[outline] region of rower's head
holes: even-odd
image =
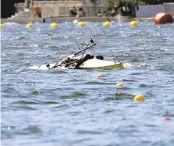
[[[93,55],[87,54],[86,54],[85,58],[88,59],[93,59],[95,57]]]
[[[96,58],[100,60],[104,60],[104,57],[101,55],[97,55]]]

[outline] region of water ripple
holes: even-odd
[[[173,126],[174,108],[173,96],[174,76],[174,52],[173,48],[174,44],[173,39],[174,37],[173,24],[157,25],[151,22],[140,22],[141,26],[134,28],[130,28],[128,22],[112,22],[112,28],[104,28],[102,22],[86,22],[86,27],[80,28],[71,22],[59,23],[59,29],[50,29],[50,23],[35,23],[35,28],[28,30],[24,24],[10,23],[5,23],[6,28],[1,31],[1,86],[2,122],[1,126],[2,138],[2,144],[10,146],[17,145],[25,146],[38,145],[46,146],[59,144],[65,146],[75,145],[96,146],[100,145],[104,146],[113,145],[139,146],[154,145],[173,146],[174,138]],[[61,59],[61,55],[67,56],[79,50],[75,42],[75,38],[82,48],[89,40],[92,34],[97,46],[87,53],[102,54],[106,60],[113,60],[114,57],[118,61],[123,62],[125,68],[120,70],[77,70],[59,69],[44,71],[37,71],[29,70],[28,67],[34,65],[38,65],[57,62]],[[138,94],[143,94],[146,98],[145,102],[140,103],[134,102],[133,97]],[[119,88],[115,85],[120,82],[124,83],[124,88]],[[95,78],[100,73],[104,73],[104,78]],[[165,117],[170,117],[168,121],[164,120]]]

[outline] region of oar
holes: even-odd
[[[85,49],[81,50],[80,51],[76,53],[76,55],[82,52],[83,52],[82,55],[83,57],[83,55],[87,49],[91,48],[96,45],[93,40],[92,38],[91,38]],[[92,45],[90,47],[89,45],[92,43]]]
[[[91,39],[85,48],[67,57],[60,62],[55,64],[53,68],[54,68],[59,65],[68,58],[72,58],[82,52],[84,53],[87,49],[94,47],[96,45],[93,40],[92,37]],[[90,45],[89,47],[90,43],[92,43],[91,47]]]
[[[81,50],[79,45],[78,44],[76,38],[75,40],[76,44],[79,50]]]
[[[91,39],[87,45],[86,47],[87,49],[90,44],[91,42],[94,46],[95,44],[92,38]],[[81,56],[83,56],[86,50],[86,49],[85,49],[82,54]]]

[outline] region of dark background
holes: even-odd
[[[25,2],[25,0],[1,0],[1,18],[7,18],[12,16],[10,15],[14,15],[16,11],[16,9],[14,5],[16,3],[21,2]]]

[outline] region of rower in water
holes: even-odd
[[[57,66],[53,66],[55,67],[53,68],[62,67],[73,69],[79,69],[82,64],[86,61],[90,59],[93,59],[94,57],[94,55],[86,54],[85,56],[79,59],[72,59],[68,57],[68,58],[61,62],[61,64],[58,64]],[[97,59],[102,60],[105,58],[101,55],[97,55],[96,58]]]
[[[93,59],[95,57],[93,55],[87,54],[85,56],[79,59],[72,59],[69,57],[67,58],[59,64],[54,66],[54,68],[60,67],[64,67],[73,69],[77,69],[86,61],[90,59]]]

